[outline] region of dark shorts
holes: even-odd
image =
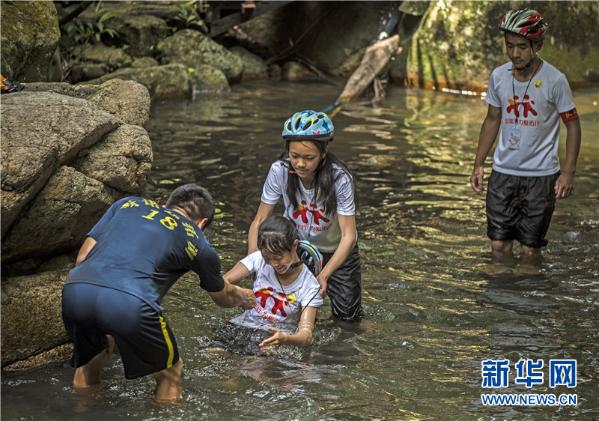
[[[555,206],[556,201],[554,187],[559,173],[553,175],[536,177],[524,177],[504,174],[493,170],[489,179],[486,199],[487,219],[488,223],[487,230],[488,237],[492,240],[517,240],[522,244],[532,248],[539,248],[547,245],[545,238]]]
[[[337,269],[331,276],[328,282],[327,293],[330,299],[333,317],[337,320],[346,321],[360,321],[363,316],[363,312],[361,302],[361,266],[359,250],[357,244],[342,266]],[[333,254],[331,253],[323,253],[323,262],[325,266]]]
[[[126,378],[131,379],[154,373],[170,367],[178,361],[179,355],[175,339],[163,316],[144,301],[128,293],[87,283],[68,283],[63,287],[62,298],[62,317],[67,332],[74,344],[74,352],[71,364],[76,368],[85,365],[105,348],[105,335],[109,334],[114,337],[123,361]]]

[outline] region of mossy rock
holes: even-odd
[[[141,68],[157,66],[159,65],[158,61],[151,57],[140,57],[135,59],[134,59],[132,63],[131,62],[131,67],[137,68]]]
[[[84,61],[96,63],[103,63],[113,70],[123,67],[130,66],[133,60],[126,52],[119,48],[106,46],[102,44],[94,44],[92,45],[87,45],[84,47],[80,47],[75,50],[75,54]]]
[[[193,87],[194,94],[201,93],[228,93],[230,89],[227,79],[223,72],[213,67],[206,65],[201,65],[196,68],[191,70]]]
[[[191,97],[191,88],[192,86],[190,73],[184,65],[180,64],[168,64],[170,65],[157,66],[142,68],[123,68],[111,73],[85,83],[100,84],[112,79],[133,80],[140,83],[145,86],[148,90],[152,99],[179,98],[187,98]]]
[[[243,64],[240,58],[223,47],[197,31],[187,29],[178,32],[158,43],[157,48],[161,63],[165,64],[178,63],[184,64],[186,67],[197,68],[201,65],[209,65],[222,71],[230,82],[239,80],[243,71]]]
[[[56,54],[60,37],[57,14],[54,4],[48,1],[24,1],[20,2],[3,2],[0,8],[1,20],[1,43],[2,47],[1,62],[1,73],[9,79],[26,82],[47,81],[56,81],[61,79],[60,60],[56,60]]]
[[[242,47],[237,46],[231,48],[230,51],[241,59],[243,64],[243,70],[242,79],[243,81],[254,80],[264,80],[269,78],[268,66],[263,59]]]

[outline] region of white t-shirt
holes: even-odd
[[[231,322],[242,326],[263,328],[272,326],[286,332],[294,332],[297,327],[302,309],[308,307],[320,307],[324,303],[320,293],[320,285],[315,277],[306,266],[302,264],[302,270],[294,282],[288,285],[281,285],[272,266],[268,265],[263,258],[260,251],[255,251],[240,261],[252,274],[256,274],[253,289],[256,299],[254,308],[246,311],[232,319]]]
[[[544,60],[541,67],[528,86],[528,81],[520,82],[512,77],[512,63],[508,62],[497,68],[492,72],[489,82],[486,101],[489,105],[501,108],[502,112],[501,129],[493,160],[493,169],[499,172],[519,176],[545,176],[557,173],[560,168],[558,156],[560,121],[559,114],[575,108],[570,88],[565,75]],[[516,108],[516,103],[519,114],[516,124]]]
[[[294,222],[298,231],[300,238],[315,244],[321,252],[332,253],[337,249],[341,238],[341,233],[338,220],[338,215],[352,216],[356,213],[354,198],[354,194],[351,177],[337,165],[333,165],[335,181],[335,191],[337,202],[337,208],[335,213],[331,215],[324,215],[324,201],[322,197],[317,203],[314,199],[314,189],[305,189],[300,181],[300,189],[297,196],[298,208],[294,208],[287,194],[288,170],[288,163],[278,160],[272,164],[264,185],[261,202],[272,205],[276,204],[282,195],[285,207],[284,216]]]

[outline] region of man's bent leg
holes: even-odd
[[[75,369],[73,380],[73,387],[79,389],[88,388],[100,384],[101,378],[101,372],[103,367],[110,357],[114,348],[114,339],[111,335],[106,335],[106,348],[92,358],[89,362],[82,366]]]
[[[182,397],[182,390],[183,392],[182,384],[183,362],[180,357],[179,360],[171,367],[154,374],[157,384],[155,391],[155,399],[160,402],[170,402],[178,400]]]

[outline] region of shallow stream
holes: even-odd
[[[367,319],[360,327],[346,328],[329,321],[328,300],[319,315],[314,345],[307,351],[287,350],[268,356],[249,356],[207,349],[216,332],[238,311],[218,309],[202,292],[193,276],[185,276],[171,291],[163,303],[185,362],[185,397],[181,403],[164,408],[152,402],[153,379],[124,381],[120,360],[114,356],[101,390],[84,396],[70,390],[71,368],[65,364],[2,376],[2,420],[127,419],[139,420],[204,419],[250,420],[317,419],[592,419],[599,416],[599,110],[599,89],[574,92],[582,122],[583,144],[578,166],[576,195],[559,203],[555,211],[540,274],[515,264],[510,273],[496,274],[486,240],[484,197],[471,192],[468,181],[477,138],[487,107],[481,99],[427,91],[393,89],[379,106],[354,105],[334,118],[337,135],[331,148],[356,174],[360,201],[358,225],[363,264],[364,305]],[[271,162],[284,150],[279,131],[286,116],[303,108],[322,109],[336,97],[340,87],[327,84],[280,84],[238,85],[227,98],[156,104],[148,128],[153,144],[155,159],[148,195],[163,200],[175,185],[195,181],[208,188],[219,203],[220,215],[207,234],[221,255],[226,270],[244,255],[247,229],[259,202],[262,182]],[[486,359],[526,359],[572,358],[578,361],[578,383],[576,389],[548,389],[548,382],[528,390],[512,384],[501,393],[577,393],[578,407],[524,408],[490,408],[481,406],[481,360]]]

